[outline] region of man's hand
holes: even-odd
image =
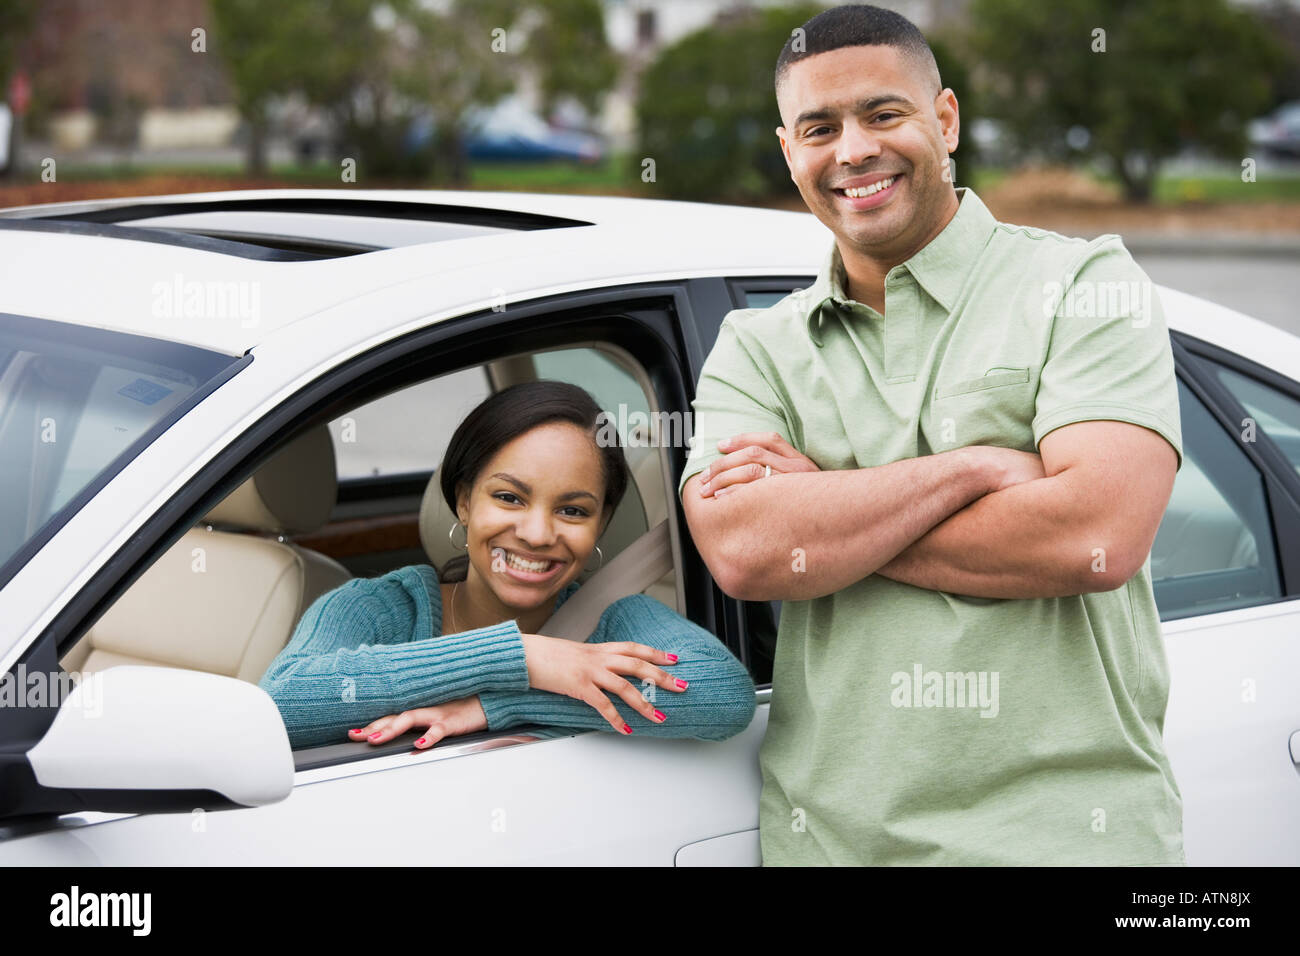
[[[724,493],[730,486],[744,483],[767,476],[769,466],[772,473],[815,472],[820,470],[816,464],[793,448],[778,432],[764,433],[744,433],[719,441],[718,448],[725,453],[702,472],[700,490],[703,497]]]
[[[771,474],[821,471],[814,462],[796,450],[777,432],[764,433],[744,433],[719,441],[718,448],[726,453],[700,473],[700,490],[702,498],[724,493],[726,489],[768,476],[765,466],[771,466]],[[971,450],[985,463],[993,482],[993,491],[999,491],[1017,484],[1045,477],[1044,465],[1039,454],[994,446],[972,446]]]
[[[1072,423],[1049,432],[1040,442],[1042,480],[1023,481],[983,497],[944,520],[878,570],[881,575],[917,587],[985,598],[1027,598],[1068,596],[1118,588],[1139,571],[1148,556],[1174,484],[1178,456],[1168,441],[1155,431],[1126,422],[1097,420]],[[1006,459],[1009,480],[1033,472],[1032,462]]]
[[[993,446],[970,446],[873,467],[823,471],[776,433],[742,433],[718,445],[725,454],[683,485],[682,502],[691,533],[709,570],[725,594],[743,600],[804,600],[833,593],[881,569],[934,525],[977,500],[1016,484],[1026,484],[1043,477],[1043,466],[1036,455]],[[765,481],[768,466],[779,481]]]

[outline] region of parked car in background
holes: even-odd
[[[477,111],[470,118],[465,143],[466,155],[472,160],[522,163],[561,160],[589,163],[599,162],[606,154],[605,144],[598,136],[580,130],[559,128],[550,124],[518,102],[508,100],[493,108]],[[427,118],[414,123],[408,135],[408,145],[413,150],[425,148],[435,132],[435,125]]]
[[[1268,116],[1252,121],[1248,128],[1248,135],[1251,146],[1263,149],[1270,156],[1282,158],[1300,158],[1300,101],[1292,101],[1281,106]]]
[[[0,692],[0,864],[568,863],[757,864],[758,750],[767,721],[778,603],[737,601],[720,592],[690,539],[675,491],[686,456],[693,389],[723,319],[732,309],[764,307],[811,282],[832,237],[811,214],[619,198],[489,193],[306,190],[119,199],[0,210]],[[535,741],[524,727],[452,738],[416,752],[410,734],[381,747],[349,742],[292,751],[277,709],[255,683],[313,597],[350,578],[450,557],[435,471],[453,426],[486,394],[537,377],[583,384],[620,423],[634,480],[601,542],[606,563],[656,534],[668,564],[638,587],[716,634],[753,673],[760,704],[750,728],[727,741],[664,740],[588,732]],[[1186,859],[1199,864],[1300,864],[1300,339],[1225,308],[1161,287],[1177,370],[1185,457],[1150,559],[1172,678],[1164,738],[1185,803]],[[77,690],[36,699],[22,689],[80,674]]]

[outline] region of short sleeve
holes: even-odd
[[[716,445],[721,439],[745,432],[777,432],[791,442],[791,431],[786,412],[749,349],[745,337],[734,324],[736,320],[763,310],[749,309],[730,312],[724,319],[716,341],[703,366],[693,402],[692,442],[678,490],[679,494],[691,476],[701,471],[722,455]]]
[[[1036,447],[1048,432],[1079,421],[1110,420],[1129,422],[1157,432],[1174,448],[1181,468],[1182,450],[1178,396],[1171,345],[1161,305],[1153,285],[1116,236],[1106,236],[1093,241],[1070,282],[1046,285],[1047,309],[1056,301],[1047,357],[1041,372],[1032,427]]]

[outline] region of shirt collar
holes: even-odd
[[[978,257],[990,238],[998,222],[970,187],[961,187],[956,190],[959,201],[958,211],[940,233],[924,247],[902,264],[931,297],[950,313]],[[824,308],[828,302],[836,306],[845,306],[851,301],[845,292],[846,276],[837,243],[833,242],[814,283],[801,294],[803,308],[807,310],[810,337],[821,348],[821,329],[829,309]]]

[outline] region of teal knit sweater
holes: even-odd
[[[356,578],[314,600],[287,644],[258,683],[277,703],[294,748],[348,741],[347,731],[389,714],[478,695],[491,732],[526,724],[545,724],[549,729],[527,731],[537,737],[553,737],[589,729],[617,732],[593,707],[579,700],[529,687],[522,635],[514,621],[442,636],[442,607],[437,572],[430,565],[412,565],[373,579]],[[634,641],[680,655],[678,662],[663,669],[690,684],[682,693],[654,687],[652,702],[667,718],[662,724],[651,722],[606,692],[635,735],[723,740],[747,727],[755,710],[755,686],[742,664],[713,635],[646,595],[636,594],[615,601],[604,612],[588,643]],[[560,592],[556,609],[578,588],[576,581]]]

